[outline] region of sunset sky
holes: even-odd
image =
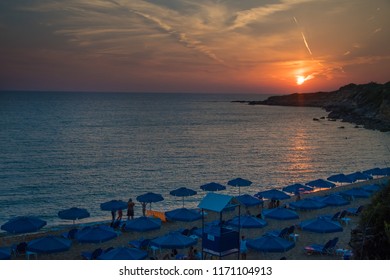
[[[390,0],[161,0],[88,0],[17,0],[19,1],[0,1],[0,90],[128,91],[135,92],[159,92],[284,93],[332,90],[349,83],[386,82],[390,80]]]

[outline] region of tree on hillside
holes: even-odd
[[[358,227],[351,232],[351,240],[349,244],[353,249],[353,254],[355,259],[382,259],[380,260],[390,259],[390,182],[387,186],[377,193],[373,198],[370,204],[363,210]]]

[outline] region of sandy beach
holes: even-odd
[[[330,239],[336,237],[340,238],[336,248],[347,249],[351,249],[348,244],[351,230],[355,228],[359,220],[359,216],[347,216],[352,220],[347,224],[343,223],[343,231],[335,233],[313,233],[296,229],[297,237],[296,243],[294,248],[284,253],[260,253],[253,250],[249,249],[247,259],[251,260],[262,259],[279,259],[282,257],[295,260],[342,259],[341,255],[333,255],[307,254],[304,249],[305,246],[315,243],[319,244],[323,244]],[[97,248],[105,249],[111,247],[129,246],[129,241],[136,240],[142,237],[152,239],[163,235],[171,231],[195,227],[201,228],[202,220],[194,222],[164,222],[161,229],[142,233],[134,232],[121,232],[118,238],[99,244],[81,244],[74,240],[69,251],[59,253],[31,255],[29,259],[48,260],[83,260],[81,253],[87,251],[91,252]],[[348,208],[357,207],[370,203],[370,198],[355,198],[349,205],[343,206],[330,206],[317,210],[303,211],[297,210],[300,217],[299,220],[278,221],[278,220],[267,219],[268,225],[260,229],[241,229],[241,234],[243,234],[248,238],[256,238],[271,230],[279,230],[285,227],[298,224],[302,221],[326,214],[332,215],[337,212]],[[48,235],[59,235],[67,230],[67,228],[55,228],[30,234],[22,235],[14,235],[2,233],[0,247],[11,246],[22,241],[29,241],[41,236]],[[364,185],[375,184],[379,184],[389,179],[389,177],[382,178],[346,185],[338,186],[332,189],[323,190],[319,192],[304,194],[300,195],[302,199],[320,195],[324,195],[345,190]],[[157,250],[155,255],[149,250],[149,257],[156,257],[160,259],[171,250]],[[262,207],[253,207],[248,209],[252,215],[256,215],[260,213]],[[205,220],[207,222],[214,220],[216,216],[210,213]],[[282,205],[296,200],[293,196],[291,199],[282,201]],[[225,257],[224,259],[233,259],[238,258],[236,254]],[[201,239],[199,239],[196,248],[201,252]],[[26,256],[13,256],[12,259],[26,259]],[[180,249],[178,253],[187,254],[187,249]],[[82,227],[82,224],[76,224],[77,227]],[[241,212],[246,211],[242,206]],[[267,204],[263,203],[266,209]],[[225,216],[226,220],[230,217]]]

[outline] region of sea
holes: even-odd
[[[58,211],[72,207],[87,208],[92,217],[78,221],[84,223],[91,223],[111,220],[110,212],[100,210],[100,203],[115,199],[136,201],[136,197],[149,191],[161,194],[165,200],[151,204],[152,210],[167,211],[180,207],[195,208],[206,194],[199,186],[215,181],[228,187],[220,193],[232,195],[247,193],[254,194],[265,189],[278,188],[295,183],[302,183],[340,173],[350,173],[377,167],[389,167],[390,149],[390,133],[368,130],[349,123],[320,119],[328,114],[320,108],[251,105],[230,101],[241,100],[264,100],[268,95],[171,93],[59,92],[10,92],[2,91],[0,98],[0,225],[15,216],[34,215],[46,220],[49,228],[73,223],[58,218]],[[186,187],[197,191],[196,195],[184,199],[172,196],[169,192],[180,187]],[[239,188],[227,186],[227,181],[239,177],[252,181],[252,186]],[[135,216],[141,215],[141,206],[137,201],[135,209]]]

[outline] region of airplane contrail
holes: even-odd
[[[311,56],[312,54],[312,53],[309,46],[307,41],[303,32],[301,32],[304,43],[307,49],[310,54]]]

